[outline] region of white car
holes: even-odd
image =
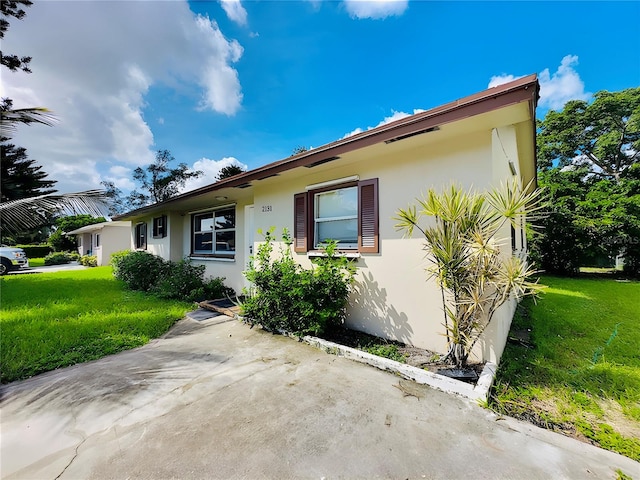
[[[2,245],[0,248],[0,275],[4,275],[10,271],[29,267],[28,259],[23,249],[15,247],[10,247]]]

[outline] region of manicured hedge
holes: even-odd
[[[46,244],[39,245],[16,245],[17,248],[22,248],[25,252],[26,256],[29,258],[40,258],[45,257],[54,251],[50,245]]]

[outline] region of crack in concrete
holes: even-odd
[[[60,473],[56,476],[54,480],[58,480],[67,470],[78,456],[78,451],[80,447],[84,444],[88,437],[87,438],[84,434],[80,433],[80,436],[82,439],[79,444],[77,444],[74,450],[74,454],[67,464]],[[69,433],[74,434],[77,432],[71,431],[67,432]]]

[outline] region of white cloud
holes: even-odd
[[[344,0],[343,2],[347,11],[352,18],[365,19],[365,18],[376,19],[383,19],[389,16],[398,16],[404,13],[408,6],[408,0]]]
[[[492,76],[489,82],[488,87],[488,88],[492,88],[512,81],[516,79],[516,78],[520,78],[522,77],[517,77],[513,75],[508,75],[504,74],[502,75]]]
[[[105,165],[137,166],[152,163],[155,151],[154,136],[143,114],[149,89],[156,84],[172,88],[182,93],[196,87],[203,91],[199,108],[233,116],[240,108],[242,96],[238,74],[233,65],[244,51],[237,41],[226,39],[215,22],[193,13],[186,1],[166,2],[37,2],[29,8],[25,20],[13,22],[3,41],[3,50],[32,56],[32,74],[2,72],[2,95],[14,99],[14,107],[45,106],[57,115],[59,122],[54,128],[40,126],[20,127],[13,140],[16,145],[24,146],[57,184],[60,193],[100,187],[100,173],[107,174]],[[124,188],[127,183],[123,177],[113,176]]]
[[[552,75],[547,67],[539,74],[540,92],[540,97],[539,106],[556,110],[562,109],[565,103],[570,100],[587,100],[591,97],[591,93],[584,91],[584,83],[575,69],[574,66],[578,64],[578,57],[574,55],[567,55],[562,60],[560,65],[556,71]],[[491,77],[488,86],[490,88],[509,82],[522,77],[509,74],[503,74]]]
[[[370,130],[381,126],[401,119],[412,115],[420,113],[426,111],[423,109],[414,109],[412,113],[407,113],[405,112],[392,110],[392,115],[386,117],[376,125],[374,127],[370,126],[365,130]],[[342,139],[361,133],[364,131],[366,131],[359,127],[344,135]]]
[[[245,171],[249,168],[234,157],[225,157],[220,160],[214,160],[206,158],[202,158],[194,163],[190,170],[195,171],[199,170],[205,173],[197,179],[189,179],[182,190],[182,192],[190,191],[216,182],[216,178],[222,168],[233,165],[241,166]]]
[[[240,0],[220,0],[220,4],[227,15],[229,19],[242,26],[245,26],[247,23],[247,12],[242,5]]]
[[[567,101],[572,100],[588,100],[592,95],[584,90],[584,83],[574,68],[578,63],[578,57],[573,55],[567,55],[562,60],[560,65],[555,73],[551,74],[548,68],[542,71],[539,76],[540,80],[540,105],[546,107],[557,110],[562,108]]]

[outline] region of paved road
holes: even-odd
[[[640,479],[640,464],[607,451],[510,419],[502,419],[468,401],[407,382],[400,390],[397,376],[324,353],[308,345],[219,318],[203,321],[183,320],[164,338],[137,349],[78,366],[63,369],[0,388],[2,477],[8,479],[84,479],[309,478],[548,479],[615,479],[616,469]]]

